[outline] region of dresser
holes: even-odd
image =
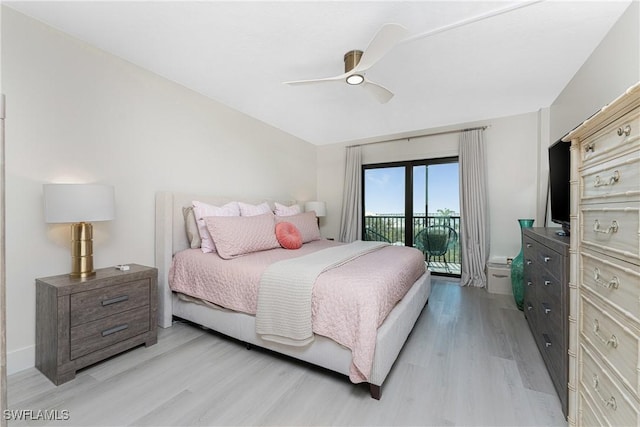
[[[571,425],[597,425],[640,426],[640,159],[640,84],[636,84],[626,92],[565,137],[565,141],[571,141],[571,240],[569,374],[569,421]]]
[[[96,275],[88,278],[72,278],[68,274],[36,279],[36,368],[46,375],[54,384],[59,385],[74,378],[77,370],[144,343],[148,346],[157,343],[157,269],[131,263],[128,271],[121,271],[113,267],[96,270]]]
[[[524,228],[523,233],[524,295],[524,313],[535,341],[544,361],[562,405],[563,413],[567,416],[568,404],[568,348],[569,326],[568,318],[569,310],[569,237],[557,235],[559,228]]]

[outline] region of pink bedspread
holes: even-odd
[[[424,255],[416,249],[402,246],[388,246],[321,274],[314,285],[312,299],[312,312],[313,332],[330,338],[352,351],[352,364],[349,377],[353,383],[368,381],[374,356],[377,330],[391,310],[425,271]],[[250,254],[230,260],[224,260],[215,254],[204,254],[198,249],[190,249],[176,253],[169,274],[169,283],[172,290],[205,300],[229,309],[255,315],[260,277],[270,263],[310,253],[339,243],[326,240],[320,240],[307,243],[297,250],[275,249]]]

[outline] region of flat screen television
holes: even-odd
[[[549,183],[550,197],[551,221],[562,226],[562,230],[556,234],[569,236],[570,226],[570,142],[565,142],[560,140],[549,147]]]

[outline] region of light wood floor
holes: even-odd
[[[160,331],[158,344],[148,348],[140,347],[79,372],[75,380],[56,388],[34,368],[9,376],[9,409],[52,410],[69,410],[70,420],[53,423],[14,421],[9,425],[40,425],[49,424],[71,426],[135,425],[139,426],[210,425],[489,425],[566,425],[559,402],[525,320],[510,297],[489,294],[483,289],[461,288],[449,279],[434,278],[432,295],[384,386],[381,401],[371,399],[365,386],[351,384],[346,377],[256,349],[247,351],[242,344],[187,324],[178,324]]]

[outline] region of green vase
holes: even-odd
[[[524,280],[523,275],[524,268],[523,255],[522,230],[525,228],[532,228],[535,219],[518,219],[521,231],[521,248],[519,253],[513,260],[511,266],[511,278],[513,295],[518,309],[522,311],[523,310],[524,294]]]

